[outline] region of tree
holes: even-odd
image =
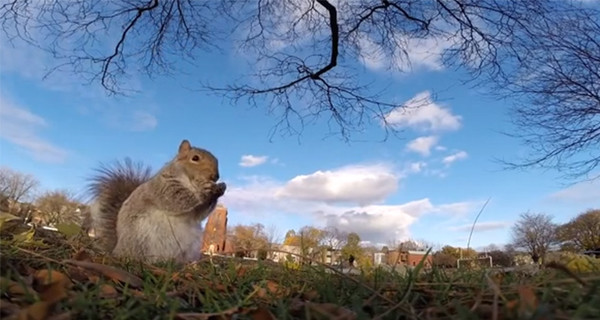
[[[238,225],[233,228],[232,235],[233,245],[236,251],[236,256],[243,257],[249,257],[253,256],[255,252],[263,251],[265,252],[260,252],[263,256],[266,251],[268,246],[268,235],[265,233],[263,225],[258,223],[253,225]]]
[[[361,242],[360,236],[356,233],[352,232],[347,235],[346,245],[342,249],[342,258],[346,261],[354,260],[364,255],[364,249],[360,245],[360,240]]]
[[[566,224],[559,226],[557,234],[563,246],[568,246],[580,251],[591,250],[596,250],[600,248],[600,209],[591,209],[584,212],[572,219]]]
[[[189,65],[176,64],[182,59],[193,65],[200,51],[234,45],[248,56],[251,65],[250,78],[224,85],[205,84],[203,88],[236,101],[245,97],[253,105],[263,105],[280,115],[273,132],[299,134],[308,122],[325,117],[336,125],[331,127],[346,140],[354,132],[361,132],[367,123],[383,125],[386,133],[399,131],[393,120],[397,108],[411,108],[420,103],[401,103],[389,97],[397,95],[362,77],[358,63],[368,61],[373,65],[405,72],[416,62],[414,47],[425,47],[432,59],[446,66],[464,70],[468,81],[501,96],[511,96],[516,102],[514,116],[520,135],[532,150],[531,160],[516,164],[520,166],[551,166],[580,175],[594,169],[599,162],[600,127],[597,119],[600,97],[596,84],[600,81],[596,66],[600,56],[600,11],[592,4],[576,1],[484,0],[426,1],[382,0],[345,1],[315,0],[293,1],[207,1],[153,0],[118,3],[81,0],[64,5],[60,0],[36,1],[8,0],[0,9],[0,21],[7,39],[21,38],[53,54],[61,70],[67,70],[99,83],[111,93],[122,93],[132,71],[140,70],[150,76],[189,69]]]
[[[513,265],[513,257],[510,253],[500,250],[492,250],[486,253],[492,257],[492,263],[497,266],[505,267],[509,267]]]
[[[41,214],[42,220],[48,225],[55,225],[63,223],[75,223],[81,225],[83,221],[83,216],[81,212],[83,206],[69,190],[53,190],[46,192],[36,199],[35,203]]]
[[[33,195],[33,193],[39,185],[39,182],[36,178],[29,174],[21,173],[6,167],[0,167],[0,197],[17,202],[30,199]]]
[[[299,244],[301,251],[301,253],[304,257],[308,257],[312,260],[319,256],[322,256],[323,252],[321,250],[321,244],[324,235],[324,231],[318,228],[310,226],[305,226],[300,229],[297,235],[299,239]]]
[[[335,227],[330,226],[324,229],[323,231],[322,244],[327,247],[333,250],[340,250],[345,245],[348,235],[348,233],[342,231]]]
[[[295,246],[299,246],[299,239],[296,234],[295,230],[292,229],[287,231],[284,239],[284,245]]]
[[[456,262],[457,260],[453,255],[440,251],[437,252],[433,254],[433,265],[436,266],[449,268],[458,266]]]
[[[324,249],[321,244],[325,236],[326,232],[318,228],[310,226],[305,226],[301,228],[297,232],[293,230],[289,230],[286,234],[284,245],[296,246],[300,248],[300,253],[303,257],[307,257],[311,260],[315,258],[323,253],[321,249]]]
[[[556,231],[557,227],[552,221],[552,217],[542,213],[536,213],[526,212],[521,214],[519,219],[512,228],[512,243],[515,248],[520,248],[526,250],[531,256],[531,257],[535,264],[544,259],[551,246],[557,243]]]
[[[466,248],[454,247],[447,245],[443,247],[442,248],[440,252],[449,256],[452,256],[455,260],[460,258],[467,259],[474,258],[477,256],[477,252],[474,249],[470,248]]]

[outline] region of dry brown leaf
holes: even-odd
[[[51,306],[49,302],[45,301],[39,301],[21,310],[18,315],[18,320],[42,320],[47,319],[49,312]]]
[[[519,300],[514,299],[516,300],[511,300],[506,303],[506,306],[509,311],[515,311],[519,304]]]
[[[242,265],[238,265],[236,268],[236,274],[237,278],[240,278],[244,276],[247,272],[247,268]]]
[[[130,292],[133,296],[140,297],[144,297],[145,295],[142,291],[134,289],[129,289],[128,292]]]
[[[185,320],[204,320],[231,319],[234,314],[240,313],[241,309],[238,307],[232,307],[221,312],[213,313],[180,313],[176,314],[176,319]]]
[[[112,298],[117,296],[118,294],[117,290],[112,286],[107,284],[103,284],[100,288],[100,297],[105,298]]]
[[[34,279],[38,284],[46,286],[46,285],[50,285],[58,283],[62,284],[68,287],[72,286],[70,279],[64,274],[58,271],[54,270],[43,269],[38,271],[34,275]]]
[[[261,307],[254,309],[246,313],[248,315],[254,320],[276,320],[277,318],[272,314],[270,310],[264,307]]]
[[[20,283],[7,278],[1,277],[0,278],[0,287],[5,288],[6,291],[9,295],[14,296],[23,296],[29,294],[35,294],[35,293],[32,288],[28,287],[26,284],[22,284]]]
[[[90,254],[84,249],[80,249],[74,254],[72,259],[74,260],[81,261],[92,261],[92,258]]]
[[[518,312],[521,317],[528,317],[536,310],[538,306],[538,302],[536,294],[531,286],[518,286],[518,292],[520,299],[519,308]]]
[[[535,292],[532,287],[528,286],[519,286],[518,288],[520,304],[519,313],[530,311],[530,312],[536,310],[538,306],[537,295],[536,297]]]
[[[256,295],[260,298],[273,298],[273,297],[277,298],[285,296],[287,293],[287,289],[286,291],[284,287],[283,289],[277,282],[268,279],[264,288],[257,285],[253,286],[256,291],[257,289],[257,291]]]
[[[143,281],[138,277],[130,273],[120,269],[114,267],[96,263],[92,262],[72,260],[69,259],[64,261],[66,263],[70,263],[81,267],[99,272],[110,279],[114,281],[118,281],[128,283],[130,287],[139,288],[143,285]]]
[[[41,300],[47,302],[52,305],[68,297],[68,290],[72,285],[71,280],[65,275],[59,271],[43,269],[34,274],[34,278]]]
[[[309,301],[317,299],[319,297],[319,293],[315,290],[309,290],[311,291],[303,292],[302,294],[302,298]]]

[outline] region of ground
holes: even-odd
[[[556,262],[535,273],[517,272],[502,273],[492,270],[426,270],[418,267],[403,275],[375,269],[356,275],[339,274],[323,265],[293,268],[265,261],[249,261],[232,258],[205,257],[197,263],[182,265],[167,263],[150,265],[139,262],[117,260],[98,251],[92,239],[75,230],[48,231],[19,226],[2,230],[1,257],[0,317],[10,319],[268,319],[595,319],[600,312],[600,272],[574,273]]]

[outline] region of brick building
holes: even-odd
[[[204,230],[202,252],[207,253],[221,253],[225,251],[227,247],[227,225],[228,217],[227,219],[228,211],[223,205],[218,205],[215,209],[209,216]]]
[[[386,256],[383,260],[389,265],[400,265],[415,266],[420,263],[420,262],[428,251],[416,250],[389,250]],[[426,267],[432,266],[433,258],[431,252],[426,258],[424,263]]]

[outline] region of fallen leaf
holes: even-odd
[[[229,319],[237,313],[240,313],[241,309],[238,307],[232,307],[221,312],[213,313],[180,313],[176,314],[175,319],[186,320],[196,320]]]
[[[302,294],[302,298],[309,301],[317,299],[319,297],[319,293],[315,290],[310,290],[312,291],[303,292]]]
[[[528,286],[518,286],[518,292],[520,299],[519,308],[518,312],[521,317],[530,317],[534,313],[538,306],[538,302],[537,297],[532,287]]]
[[[38,271],[34,274],[34,280],[38,282],[39,284],[44,285],[48,285],[56,283],[61,283],[67,285],[65,286],[70,286],[71,284],[70,280],[67,276],[60,272],[55,270],[42,269]]]
[[[35,234],[35,229],[33,228],[30,229],[22,233],[17,234],[13,235],[13,241],[21,243],[31,243]]]
[[[138,277],[130,273],[120,269],[114,267],[87,261],[80,261],[68,259],[62,262],[74,264],[81,267],[99,272],[110,279],[116,281],[127,283],[132,287],[139,288],[143,285],[143,281]]]
[[[236,274],[237,278],[240,278],[244,276],[247,272],[247,268],[242,265],[238,265],[236,268]]]
[[[18,320],[42,320],[47,319],[49,313],[50,307],[50,303],[46,301],[39,301],[21,310],[18,315]]]
[[[284,288],[281,288],[279,284],[274,281],[268,279],[264,288],[257,285],[253,286],[256,291],[257,289],[257,291],[256,295],[260,298],[271,298],[275,297],[277,298],[285,296],[287,292]]]
[[[107,284],[103,284],[100,288],[100,297],[105,298],[112,298],[117,296],[118,294],[117,290],[112,286]]]
[[[41,300],[47,302],[52,305],[68,297],[67,290],[73,285],[69,278],[62,273],[55,270],[49,270],[45,269],[39,271],[34,274],[34,278],[39,289],[36,291],[40,292],[40,296]]]
[[[277,318],[272,314],[270,310],[264,307],[261,307],[254,309],[246,313],[248,315],[254,320],[276,320]]]
[[[506,303],[506,306],[508,310],[512,312],[513,311],[517,308],[519,304],[519,300],[514,299],[516,300],[511,300]]]
[[[127,291],[133,295],[133,296],[140,297],[144,297],[145,295],[142,291],[134,289],[130,289]]]
[[[0,211],[0,231],[3,231],[14,225],[16,225],[17,221],[23,220],[22,219],[7,212],[2,211],[1,213]]]
[[[68,238],[75,236],[80,233],[82,229],[81,228],[78,224],[72,223],[60,223],[55,226],[58,231],[59,232],[64,235]]]
[[[20,283],[4,277],[0,277],[0,288],[3,292],[7,292],[10,296],[23,296],[29,294],[33,294],[35,293],[33,289],[29,287],[25,284]]]
[[[74,254],[72,259],[74,260],[81,261],[91,261],[91,255],[84,249],[80,249]]]

